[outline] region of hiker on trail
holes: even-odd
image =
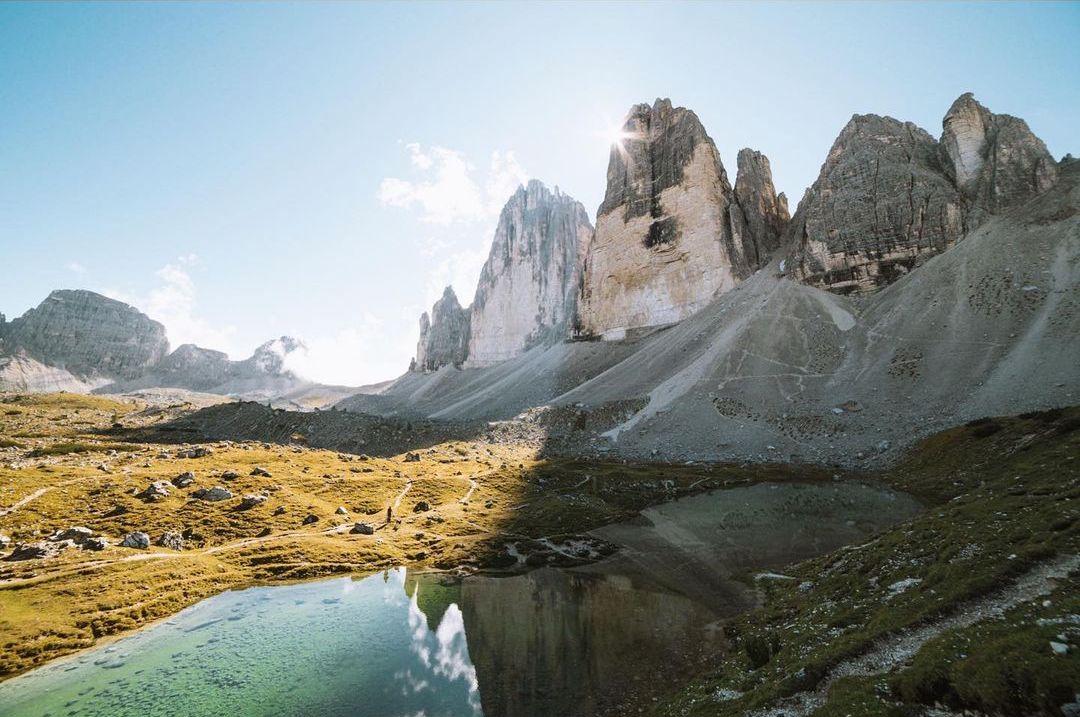
[[[386,523],[388,524],[391,522],[392,518],[392,506],[388,506],[386,512]]]

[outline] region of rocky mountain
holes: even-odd
[[[651,106],[642,103],[632,108],[623,127],[623,138],[613,146],[609,159],[605,199],[598,210],[595,236],[587,255],[576,333],[583,338],[621,339],[637,330],[675,323],[703,308],[716,294],[728,291],[758,268],[776,242],[775,230],[787,220],[783,202],[774,193],[768,161],[758,153],[745,153],[742,161],[748,173],[741,189],[753,221],[749,225],[714,144],[695,114],[686,108],[673,107],[669,99],[659,99]]]
[[[224,353],[185,343],[169,354],[164,326],[126,304],[86,290],[60,290],[52,292],[42,304],[10,322],[0,322],[0,391],[40,392],[55,391],[118,393],[164,388],[228,395],[300,408],[326,405],[354,392],[353,388],[318,385],[295,374],[287,366],[289,354],[307,349],[296,339],[286,336],[264,343],[247,359],[232,362]]]
[[[470,311],[461,306],[452,287],[447,285],[441,298],[434,303],[430,316],[426,311],[420,318],[420,335],[417,346],[416,356],[410,369],[423,372],[433,371],[445,366],[461,366],[467,357],[469,344]]]
[[[994,115],[965,93],[952,106],[944,118],[941,142],[913,124],[875,115],[855,115],[837,138],[814,184],[808,189],[788,229],[787,239],[793,246],[793,270],[807,283],[841,293],[874,291],[896,280],[929,258],[949,248],[991,216],[1049,189],[1057,179],[1057,164],[1023,121],[1006,115]]]
[[[873,115],[856,115],[841,133],[789,225],[764,157],[743,151],[735,189],[724,195],[730,236],[743,250],[746,270],[774,255],[765,268],[702,295],[701,309],[662,330],[636,331],[637,322],[615,325],[606,337],[627,336],[621,341],[568,341],[529,348],[522,355],[483,369],[406,374],[375,395],[352,397],[338,405],[348,410],[464,421],[498,421],[499,430],[541,441],[548,452],[672,460],[741,460],[848,463],[885,462],[921,436],[977,418],[1076,404],[1080,391],[1080,161],[1053,162],[1022,121],[987,112],[965,95],[948,112],[940,142],[912,124]],[[599,254],[616,251],[610,227],[621,228],[627,256],[635,252],[625,218],[636,227],[639,248],[652,230],[664,237],[667,199],[701,191],[697,180],[679,196],[664,171],[690,150],[676,140],[660,153],[656,175],[634,175],[627,166],[656,159],[632,142],[609,166],[609,200],[602,207],[584,273],[583,328],[633,305],[622,292],[597,315],[598,265],[606,265],[609,284],[617,275],[634,282],[629,288],[668,311],[677,306],[661,289],[670,272],[702,265],[681,253],[682,269],[644,261],[617,271]],[[643,188],[662,185],[660,216],[654,218],[650,196]],[[713,198],[694,219],[718,214],[721,201]],[[640,129],[646,108],[639,106],[627,128]],[[718,170],[703,175],[723,187]]]
[[[58,290],[52,292],[38,307],[29,310],[22,316],[3,324],[0,335],[0,355],[19,356],[90,381],[113,378],[131,378],[139,375],[162,359],[169,350],[164,326],[124,303],[85,290]]]
[[[489,366],[517,356],[533,345],[564,339],[575,313],[583,259],[593,232],[586,210],[581,204],[558,190],[551,191],[534,179],[516,191],[502,210],[488,259],[483,267],[472,305],[466,367]]]

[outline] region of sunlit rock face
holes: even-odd
[[[968,224],[974,226],[988,214],[992,214],[1027,200],[1053,186],[1058,178],[1058,167],[1042,141],[1035,136],[1022,119],[992,113],[974,99],[972,93],[966,93],[955,101],[944,118],[941,146],[946,168],[970,206]]]
[[[167,354],[168,348],[164,327],[129,305],[86,290],[58,290],[52,292],[42,303],[4,326],[0,353],[11,355],[22,353],[46,365],[64,370],[81,377],[131,378],[140,374]]]
[[[716,147],[693,112],[660,98],[651,106],[642,103],[632,108],[623,127],[624,138],[612,148],[608,166],[606,195],[597,215],[596,233],[587,254],[576,334],[584,338],[620,339],[635,330],[678,322],[697,311],[717,294],[729,290],[755,270],[759,259]]]
[[[809,188],[789,226],[786,239],[793,245],[793,270],[804,282],[840,293],[872,292],[898,279],[933,256],[949,248],[991,215],[1023,202],[1053,186],[1059,170],[1042,143],[1032,134],[1022,120],[989,112],[966,93],[957,100],[944,118],[941,142],[914,124],[876,115],[855,115],[837,138],[814,184]]]
[[[552,192],[538,180],[518,189],[502,210],[488,259],[482,270],[471,310],[470,335],[466,367],[483,367],[513,358],[532,346],[564,339],[575,312],[583,261],[593,230],[583,205],[556,189]]]
[[[433,306],[430,316],[425,311],[420,320],[420,336],[417,347],[417,354],[410,369],[422,372],[433,371],[447,365],[460,366],[464,363],[468,353],[470,314],[468,309],[462,308],[452,288],[447,286],[442,296]]]

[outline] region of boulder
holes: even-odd
[[[183,550],[184,546],[184,541],[182,535],[179,533],[171,531],[165,531],[159,538],[156,545],[178,551]]]
[[[208,456],[213,454],[213,449],[207,446],[195,446],[183,449],[177,452],[177,457],[190,459]]]
[[[236,471],[228,470],[221,474],[221,479],[229,481],[237,479],[239,475]]]
[[[56,532],[50,539],[52,541],[70,541],[77,545],[81,545],[93,535],[93,531],[88,528],[81,526],[77,526]]]
[[[107,538],[100,536],[90,537],[81,545],[82,549],[87,550],[99,551],[107,548],[110,544]]]
[[[264,503],[269,498],[265,495],[257,494],[244,495],[238,508],[240,510],[248,510]]]
[[[315,523],[319,521],[319,517],[313,514],[308,514],[302,521],[302,525],[307,525]]]
[[[348,515],[348,511],[344,506],[340,506],[335,510],[335,514],[340,515]]]
[[[350,532],[354,534],[373,535],[375,531],[374,525],[366,522],[356,522]]]
[[[19,561],[48,558],[56,556],[62,550],[70,544],[66,542],[48,542],[43,541],[31,543],[16,543],[13,552],[4,559],[8,561]]]
[[[234,496],[227,488],[220,486],[216,486],[209,489],[201,489],[192,494],[196,498],[206,501],[215,502],[230,499]]]
[[[157,502],[162,500],[170,495],[170,488],[173,486],[167,481],[155,481],[149,486],[137,496],[148,502]]]
[[[150,545],[150,539],[148,533],[137,531],[129,533],[125,536],[120,544],[121,547],[126,547],[140,549],[147,549]]]
[[[251,476],[272,477],[271,472],[266,469],[262,467],[256,466],[250,473]]]
[[[181,474],[174,478],[172,484],[178,488],[184,488],[189,486],[195,482],[195,474],[190,471]]]
[[[424,512],[432,510],[429,502],[423,500],[418,502],[414,505],[413,512]]]

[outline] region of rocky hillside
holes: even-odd
[[[478,367],[489,366],[519,355],[532,346],[565,338],[576,310],[581,271],[593,230],[583,205],[555,189],[553,193],[541,183],[534,180],[517,190],[502,210],[488,259],[483,268],[472,305],[467,366]]]
[[[620,339],[636,330],[674,323],[702,309],[716,294],[728,291],[758,268],[776,242],[777,231],[786,221],[786,204],[775,195],[767,158],[748,150],[741,159],[747,173],[740,188],[752,220],[748,222],[711,138],[693,112],[660,98],[651,106],[642,103],[632,108],[623,127],[623,137],[611,150],[605,199],[598,210],[596,234],[587,255],[576,333],[581,337]]]
[[[875,115],[855,115],[837,138],[817,179],[805,195],[788,230],[787,239],[793,246],[794,271],[806,282],[838,293],[871,292],[891,283],[928,259],[948,249],[990,216],[1020,204],[1050,188],[1057,181],[1058,167],[1041,142],[1019,118],[992,114],[966,93],[946,112],[940,141],[913,124]]]

